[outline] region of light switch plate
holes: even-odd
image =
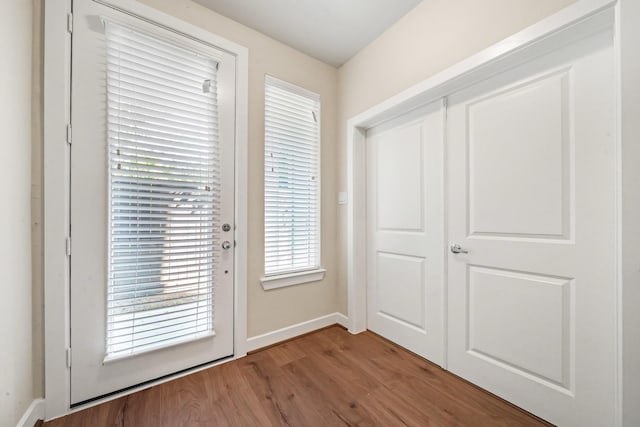
[[[348,199],[347,194],[347,192],[339,192],[338,197],[338,204],[341,205],[347,204]]]

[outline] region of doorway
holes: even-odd
[[[71,293],[71,405],[79,404],[165,376],[234,355],[234,263],[235,183],[236,57],[226,51],[92,0],[80,0],[73,3],[72,112],[73,139],[71,147]]]

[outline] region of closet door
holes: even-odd
[[[367,155],[367,177],[368,269],[367,288],[368,328],[441,366],[443,362],[443,278],[444,274],[443,213],[444,110],[443,102],[439,101],[368,130],[366,143]]]
[[[505,72],[449,97],[448,132],[450,198],[448,308],[448,368],[454,373],[555,424],[563,426],[604,426],[613,423],[615,386],[615,287],[614,98],[612,34],[607,31]]]

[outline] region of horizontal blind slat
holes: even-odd
[[[130,60],[122,57],[116,57],[107,62],[107,66],[112,68],[107,68],[122,75],[127,75],[134,78],[149,80],[169,88],[181,87],[187,89],[193,89],[200,88],[202,83],[202,77],[209,77],[209,80],[215,80],[217,74],[201,73],[195,73],[190,77],[185,76],[181,68],[182,73],[168,73],[166,67],[160,71],[148,64]]]
[[[137,279],[143,284],[148,282],[145,281],[157,280],[164,284],[167,280],[173,277],[178,273],[172,272],[163,272],[156,268],[151,268],[146,270],[142,269],[126,269],[118,272],[114,272],[112,282],[113,280],[113,289],[116,290],[118,286],[129,286],[128,284],[124,284],[124,281],[129,281]],[[188,272],[191,273],[199,273],[199,275],[206,276],[207,272],[211,271],[211,266],[206,266],[200,269],[190,268]]]
[[[196,301],[201,297],[205,298],[209,297],[207,291],[201,295],[200,293],[186,292],[182,292],[183,295],[161,294],[154,297],[137,297],[126,300],[110,300],[109,312],[113,313],[118,312],[133,312],[137,313],[142,311],[146,311],[158,309],[158,305],[170,305],[172,306],[186,304]]]
[[[144,122],[139,120],[135,121],[124,118],[112,125],[109,130],[113,132],[123,133],[129,133],[138,137],[143,136],[153,137],[160,140],[173,142],[177,146],[184,144],[192,145],[195,147],[206,147],[212,136],[218,136],[218,131],[212,127],[197,135],[193,134],[189,135],[184,132],[177,132],[175,128],[161,129],[157,126],[145,126]]]
[[[182,312],[175,312],[157,314],[145,317],[136,317],[136,319],[126,320],[121,320],[116,324],[110,324],[108,328],[109,333],[115,332],[130,328],[135,323],[137,327],[144,328],[171,322],[179,321],[185,317]],[[207,315],[206,311],[195,315],[196,318],[200,318],[208,316]]]
[[[129,78],[125,75],[120,75],[117,81],[117,88],[112,90],[113,100],[122,94],[134,94],[140,97],[152,92],[155,96],[153,98],[161,97],[167,99],[171,99],[173,103],[187,105],[193,108],[194,111],[211,106],[215,105],[215,99],[202,93],[201,88],[189,87],[190,93],[181,88],[172,88],[170,89],[163,85],[158,83],[141,80],[134,78]]]
[[[157,117],[161,118],[165,117],[177,119],[181,114],[190,116],[192,119],[198,118],[205,122],[209,116],[205,112],[198,108],[192,107],[191,103],[181,101],[174,101],[170,104],[166,102],[167,98],[153,95],[147,92],[137,91],[125,91],[111,87],[107,87],[107,96],[109,97],[108,106],[110,102],[115,103],[117,99],[119,104],[128,108],[120,110],[125,117],[135,117],[135,111],[139,105],[145,108],[154,110],[158,115]]]
[[[200,326],[197,328],[189,329],[188,332],[176,332],[166,335],[164,335],[160,338],[153,340],[135,339],[136,344],[128,347],[126,351],[135,354],[147,350],[158,348],[164,344],[168,345],[192,339],[196,339],[200,336],[205,336],[210,332],[205,326]],[[118,346],[114,344],[114,348],[118,348]],[[124,352],[122,349],[118,352]]]
[[[148,282],[144,283],[140,282],[130,285],[120,285],[109,295],[115,300],[129,299],[133,297],[137,297],[139,295],[146,297],[150,296],[162,289],[158,287],[158,281],[154,282]],[[199,289],[200,283],[197,279],[186,279],[177,284],[164,293],[193,291]]]
[[[132,117],[121,115],[113,117],[118,121],[118,126],[122,126],[137,127],[145,129],[153,129],[157,131],[172,134],[197,137],[208,137],[214,127],[212,124],[201,123],[201,124],[178,122],[172,121],[143,114],[138,110]]]
[[[168,109],[162,110],[163,105],[150,105],[144,106],[139,103],[130,103],[136,99],[119,99],[119,105],[121,109],[116,115],[113,110],[106,110],[107,118],[112,120],[122,118],[130,120],[134,120],[143,121],[148,124],[155,125],[164,125],[178,128],[186,126],[199,130],[208,129],[212,126],[206,118],[199,118],[175,109]]]
[[[162,60],[159,65],[164,65],[167,63],[175,63],[179,65],[188,65],[184,63],[188,60],[190,65],[199,69],[208,70],[207,66],[215,67],[212,63],[217,63],[217,58],[210,58],[189,50],[178,47],[174,45],[129,29],[124,29],[131,31],[130,34],[111,32],[109,40],[111,42],[110,46],[117,47],[119,52],[126,54],[131,58],[142,58],[146,59],[156,57]],[[135,49],[135,51],[127,51],[127,48]]]

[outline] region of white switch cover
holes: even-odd
[[[347,196],[347,192],[339,192],[338,199],[338,204],[341,205],[347,204],[348,199]]]

